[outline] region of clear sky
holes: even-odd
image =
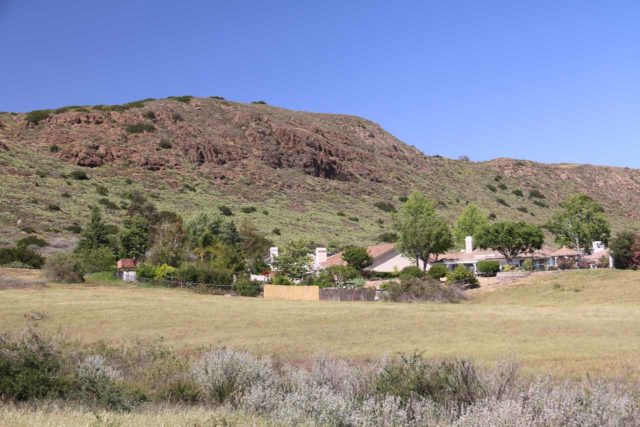
[[[426,153],[483,160],[502,156],[550,162],[575,162],[640,167],[640,1],[542,1],[469,1],[229,0],[211,1],[116,0],[102,1],[0,0],[0,111],[22,111],[79,104],[108,104],[169,95],[220,96],[243,102],[258,100],[291,109],[352,114],[374,120],[406,143],[415,145]]]

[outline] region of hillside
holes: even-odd
[[[401,206],[401,197],[416,189],[428,195],[451,222],[468,202],[474,202],[498,218],[521,219],[543,224],[559,201],[576,192],[586,192],[604,205],[615,229],[636,229],[640,211],[640,170],[586,165],[550,165],[504,158],[482,163],[427,156],[395,138],[375,123],[352,116],[291,111],[262,104],[236,103],[217,98],[174,97],[160,100],[145,100],[119,106],[68,107],[26,114],[0,113],[0,244],[9,243],[31,228],[47,236],[49,241],[62,248],[73,243],[73,224],[86,222],[89,204],[103,205],[109,219],[116,224],[131,190],[141,190],[162,209],[173,210],[188,218],[202,212],[217,213],[220,205],[232,207],[234,220],[247,216],[276,242],[302,235],[320,244],[333,246],[349,242],[374,243],[381,232],[391,230],[391,213],[374,206],[379,201]],[[74,179],[74,171],[84,171],[89,179]],[[437,140],[431,151],[437,152]]]

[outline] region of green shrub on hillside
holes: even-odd
[[[537,199],[533,201],[533,204],[539,207],[543,208],[547,208],[549,207],[548,204],[541,200],[537,200]]]
[[[524,193],[519,189],[517,189],[512,191],[513,194],[519,197],[524,197]]]
[[[374,203],[374,206],[383,211],[388,212],[395,212],[398,210],[393,205],[387,202],[381,201],[377,201],[379,202]]]
[[[229,207],[225,205],[221,205],[217,207],[219,208],[218,209],[222,215],[227,216],[232,216],[233,214],[233,212],[230,207]]]
[[[35,125],[37,125],[42,121],[48,118],[51,114],[51,110],[35,110],[26,114],[25,119],[26,121]]]
[[[149,132],[150,133],[155,131],[155,127],[153,124],[147,123],[133,123],[135,124],[130,124],[126,125],[125,129],[127,133],[134,134],[140,134],[145,132]]]
[[[497,192],[497,188],[493,185],[492,184],[488,184],[487,183],[486,188],[492,192]]]
[[[532,198],[545,199],[545,196],[539,190],[535,189],[534,189],[529,192],[529,198]]]
[[[49,151],[52,153],[56,153],[59,152],[60,149],[58,145],[54,144],[53,144],[49,147]]]
[[[80,170],[73,170],[69,175],[69,177],[75,180],[89,180],[89,176],[84,171]]]
[[[378,238],[379,241],[389,243],[394,243],[398,240],[398,236],[396,233],[390,232],[384,232],[379,235]]]
[[[171,149],[172,147],[172,143],[167,139],[163,139],[158,143],[158,147],[162,149]]]
[[[40,255],[26,246],[15,246],[17,247],[0,248],[0,265],[5,265],[15,263],[19,263],[30,266],[32,268],[40,268],[45,264],[45,259]]]
[[[419,278],[424,277],[425,274],[420,267],[413,265],[415,266],[408,266],[403,268],[398,275],[399,279],[415,278]]]
[[[504,206],[509,207],[510,205],[507,201],[502,198],[498,198],[497,197],[496,202]]]
[[[241,212],[248,214],[253,213],[257,211],[257,208],[253,206],[249,206],[247,207],[243,207],[241,208]]]
[[[155,121],[157,117],[156,118],[156,114],[152,111],[150,110],[143,113],[143,117],[149,120]]]

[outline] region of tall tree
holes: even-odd
[[[546,226],[550,231],[556,235],[556,243],[559,245],[564,245],[572,247],[580,253],[589,252],[593,241],[602,241],[607,244],[610,234],[610,227],[606,215],[602,206],[585,194],[578,194],[564,201],[560,205],[560,209],[555,213]]]
[[[185,256],[186,249],[187,235],[183,227],[182,219],[175,221],[164,221],[156,227],[154,239],[154,243],[150,251],[149,259],[152,263],[157,265],[166,264],[177,268],[183,260]]]
[[[454,236],[456,247],[463,248],[465,244],[465,238],[468,236],[472,236],[476,241],[480,231],[489,224],[488,218],[474,203],[470,203],[461,213],[456,220],[453,229]]]
[[[273,242],[260,233],[253,223],[248,218],[244,218],[241,222],[238,231],[240,238],[240,247],[250,269],[254,271],[261,266],[264,267],[264,263],[261,258],[267,253]]]
[[[121,230],[119,238],[120,242],[120,256],[124,258],[132,258],[143,259],[151,241],[151,227],[147,219],[140,215],[127,216],[123,221],[123,229]]]
[[[438,217],[432,204],[420,193],[414,192],[409,197],[396,217],[396,225],[399,232],[398,249],[406,256],[414,260],[419,268],[421,260],[423,264],[422,268],[426,270],[427,264],[433,255],[437,260],[438,255],[444,253],[453,246],[453,237],[448,226],[442,219]]]
[[[286,243],[278,255],[272,262],[275,269],[278,273],[293,279],[300,279],[309,272],[312,260],[308,252],[308,243],[303,240],[294,240]]]
[[[612,239],[609,245],[614,262],[614,267],[621,269],[636,269],[640,268],[640,238],[635,233],[629,232],[621,232]]]
[[[89,225],[82,231],[81,237],[76,248],[76,252],[84,252],[106,247],[113,247],[113,243],[107,226],[102,217],[100,209],[97,207],[91,207],[91,217]]]
[[[542,247],[544,240],[544,235],[540,227],[523,222],[499,222],[489,225],[482,229],[478,235],[477,243],[480,248],[496,250],[504,256],[509,264],[514,258],[522,254],[529,254]]]

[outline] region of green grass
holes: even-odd
[[[637,357],[640,351],[637,333],[640,328],[640,272],[589,271],[549,275],[497,291],[474,294],[468,304],[419,304],[267,301],[255,298],[236,298],[203,295],[172,289],[139,288],[129,285],[50,285],[43,289],[12,289],[0,291],[0,323],[5,331],[18,331],[25,326],[24,314],[42,310],[49,316],[40,326],[47,332],[63,331],[67,336],[89,342],[100,340],[115,343],[137,339],[163,339],[183,351],[222,345],[264,354],[275,354],[290,359],[304,359],[320,352],[345,358],[366,359],[377,357],[384,353],[421,351],[428,357],[467,357],[488,364],[507,358],[517,358],[529,373],[550,372],[558,376],[579,377],[591,371],[606,377],[638,372]]]

